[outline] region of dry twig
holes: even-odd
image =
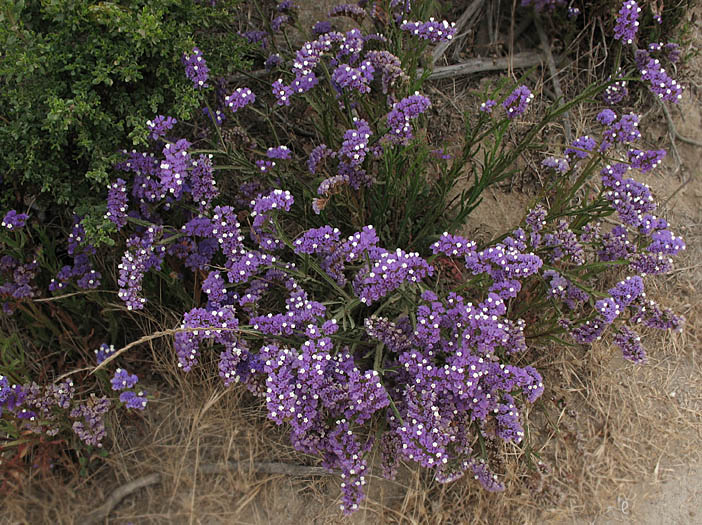
[[[429,76],[429,80],[434,80],[450,78],[482,72],[504,70],[510,66],[515,69],[523,69],[539,65],[544,62],[544,54],[534,51],[530,51],[516,54],[510,57],[488,58],[478,57],[467,60],[459,64],[435,68]],[[560,57],[556,57],[556,62],[560,62]]]

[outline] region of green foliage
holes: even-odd
[[[184,76],[180,56],[196,45],[205,51],[212,76],[224,75],[242,66],[246,46],[233,27],[238,0],[223,1],[212,7],[209,2],[198,3],[193,0],[119,0],[110,3],[91,0],[0,0],[0,149],[4,152],[0,159],[4,205],[11,199],[32,202],[40,192],[44,193],[34,205],[43,208],[48,205],[81,206],[84,214],[103,198],[109,170],[117,158],[117,150],[146,142],[145,121],[159,114],[171,115],[180,120],[188,120],[201,105],[201,95]]]

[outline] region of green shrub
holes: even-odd
[[[160,113],[186,120],[201,106],[201,96],[184,76],[180,56],[196,44],[207,53],[213,78],[242,66],[246,45],[232,26],[239,0],[199,3],[192,0],[118,0],[110,3],[87,0],[0,0],[0,150],[0,174],[3,180],[3,205],[22,203],[45,209],[48,205],[77,206],[86,214],[94,203],[103,200],[108,171],[117,157],[117,147],[129,148],[145,141],[147,133],[145,121]]]

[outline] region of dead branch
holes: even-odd
[[[510,66],[510,60],[512,69],[523,69],[543,64],[545,58],[542,53],[535,51],[530,51],[516,54],[510,57],[486,58],[478,57],[467,60],[459,64],[435,68],[428,78],[434,80],[450,78],[482,72],[504,70]],[[560,57],[556,57],[555,61],[560,63]]]
[[[277,474],[293,476],[337,476],[336,472],[328,470],[322,467],[285,464],[283,463],[240,461],[231,461],[224,463],[207,464],[200,466],[197,470],[197,474],[217,474],[232,471],[252,472],[266,474]],[[124,498],[141,489],[158,484],[162,481],[162,475],[158,473],[152,473],[127,483],[115,489],[109,496],[102,505],[78,522],[87,525],[95,525],[106,519],[110,513]]]

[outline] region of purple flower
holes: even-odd
[[[432,17],[426,22],[415,22],[403,21],[399,28],[413,35],[425,40],[435,43],[451,40],[454,36],[456,31],[455,27],[455,23],[450,23],[446,21],[438,22]]]
[[[95,350],[97,364],[100,364],[111,355],[115,352],[114,345],[108,345],[104,343],[99,347],[100,348]]]
[[[299,254],[313,254],[328,255],[335,249],[339,241],[340,233],[338,229],[327,225],[320,228],[307,230],[302,236],[294,241],[293,246],[294,251]]]
[[[184,65],[187,78],[191,80],[195,88],[200,89],[208,86],[207,82],[209,73],[209,69],[207,66],[201,51],[196,47],[194,47],[190,54],[183,54],[181,61]]]
[[[319,21],[315,23],[312,29],[313,33],[318,36],[332,31],[332,25],[330,21]]]
[[[362,21],[366,15],[366,11],[361,7],[357,5],[351,4],[341,4],[335,6],[329,11],[328,16],[332,17],[341,16],[345,16],[353,19],[357,21]]]
[[[629,306],[640,297],[644,297],[644,286],[643,279],[639,276],[629,276],[624,280],[619,282],[612,288],[607,291],[621,309]]]
[[[622,5],[617,17],[617,22],[614,29],[614,38],[621,41],[626,44],[633,44],[639,25],[638,19],[641,9],[635,0],[626,0]]]
[[[119,271],[118,284],[120,288],[118,295],[126,304],[128,310],[134,310],[143,309],[146,299],[139,296],[142,288],[142,282],[145,272],[154,267],[160,266],[165,252],[165,246],[156,247],[154,244],[155,238],[161,231],[150,226],[142,237],[134,236],[127,241],[127,248],[118,267]]]
[[[650,57],[646,51],[637,51],[637,64],[643,80],[647,80],[650,84],[649,88],[652,93],[662,100],[666,100],[677,104],[682,98],[682,94],[683,88],[679,83],[670,77],[662,67],[659,60]]]
[[[382,92],[386,95],[398,79],[405,79],[407,76],[402,68],[401,62],[399,58],[387,51],[383,50],[380,51],[372,50],[366,53],[365,57],[375,69],[381,71],[381,77]]]
[[[160,163],[159,181],[163,191],[171,193],[176,199],[180,196],[183,190],[183,186],[188,169],[192,162],[191,158],[187,150],[191,145],[186,139],[181,139],[173,143],[166,144],[163,150],[164,160]]]
[[[387,123],[390,129],[385,138],[392,143],[408,144],[413,137],[412,130],[411,121],[428,110],[431,106],[431,100],[415,91],[415,94],[405,98],[394,104],[392,109],[387,116]]]
[[[347,64],[341,64],[332,72],[332,81],[340,88],[346,88],[350,90],[355,90],[362,94],[370,93],[371,89],[369,84],[373,80],[374,66],[367,60],[362,62],[358,68],[351,67]]]
[[[639,124],[639,116],[634,113],[630,113],[623,116],[616,122],[607,127],[603,133],[602,141],[599,149],[602,153],[617,142],[625,144],[632,142],[641,138],[641,134],[638,128]]]
[[[571,157],[582,159],[587,157],[589,152],[593,151],[596,145],[596,141],[588,135],[585,135],[574,140],[571,146],[565,150],[565,155]]]
[[[623,357],[628,360],[638,364],[646,363],[646,353],[640,341],[640,336],[626,326],[622,326],[614,336],[614,342],[622,351]]]
[[[17,213],[16,210],[10,210],[5,216],[2,221],[0,225],[1,226],[10,230],[15,230],[20,229],[24,227],[29,216],[23,213]]]
[[[127,408],[135,409],[140,410],[144,410],[147,404],[148,400],[145,395],[143,391],[136,393],[132,391],[126,391],[121,393],[119,398],[120,402],[124,403]]]
[[[605,103],[611,105],[615,105],[625,99],[628,94],[627,81],[623,80],[619,80],[612,82],[612,77],[610,76],[607,81],[608,85],[602,93],[602,98]],[[616,78],[621,78],[619,71]]]
[[[128,198],[127,195],[126,182],[122,179],[118,177],[117,181],[110,185],[107,198],[107,211],[104,216],[115,224],[119,230],[125,226],[127,221]]]
[[[425,277],[433,274],[433,268],[416,253],[407,253],[398,248],[395,252],[388,252],[384,251],[371,260],[369,267],[365,267],[357,274],[353,284],[355,293],[364,304],[370,304],[382,298],[405,282],[418,283]]]
[[[290,17],[288,15],[282,14],[273,18],[271,22],[271,28],[273,32],[278,32],[282,26],[290,21]]]
[[[542,165],[549,168],[553,169],[558,172],[562,174],[567,173],[570,168],[570,166],[567,159],[558,159],[554,157],[547,157],[542,161]]]
[[[363,163],[368,152],[368,146],[369,140],[372,134],[370,127],[366,121],[362,119],[354,119],[355,128],[347,130],[344,134],[344,139],[341,147],[338,152],[338,156],[345,157],[352,166],[359,166]]]
[[[526,86],[519,86],[505,99],[502,105],[506,112],[509,119],[513,119],[522,115],[526,110],[529,103],[533,100],[534,96]]]
[[[145,122],[151,131],[151,137],[153,140],[157,140],[161,137],[165,136],[165,134],[168,130],[172,129],[177,122],[175,118],[168,116],[159,115],[152,120]]]
[[[229,107],[232,112],[237,112],[238,110],[255,101],[255,94],[248,88],[237,88],[233,93],[225,97],[224,101],[226,106]]]
[[[74,432],[84,444],[101,448],[102,446],[101,442],[105,435],[105,429],[104,416],[109,409],[111,404],[110,400],[104,397],[100,398],[91,397],[86,403],[79,404],[72,409],[69,415],[72,419],[77,419],[72,426]]]
[[[645,151],[634,149],[627,152],[632,168],[641,170],[644,174],[659,166],[666,154],[666,150],[651,150]]]
[[[271,159],[277,159],[286,160],[291,158],[291,151],[287,146],[283,145],[281,146],[268,148],[266,156]]]
[[[600,123],[606,126],[610,126],[614,122],[616,121],[617,117],[615,112],[610,109],[606,109],[597,114],[596,120]]]
[[[121,368],[117,368],[113,377],[111,381],[112,390],[119,391],[131,388],[138,382],[138,378],[135,374],[130,374],[125,370]]]
[[[479,110],[482,112],[487,113],[491,113],[493,108],[497,105],[497,101],[490,99],[489,99],[480,104]]]
[[[575,18],[580,15],[581,12],[579,8],[573,7],[569,7],[568,10],[568,18],[572,19]]]
[[[267,59],[264,64],[266,71],[271,71],[282,63],[282,58],[277,54],[271,54]]]
[[[309,172],[314,175],[317,172],[318,166],[325,158],[330,157],[335,157],[336,153],[325,144],[320,144],[313,149],[308,158],[307,165]]]

